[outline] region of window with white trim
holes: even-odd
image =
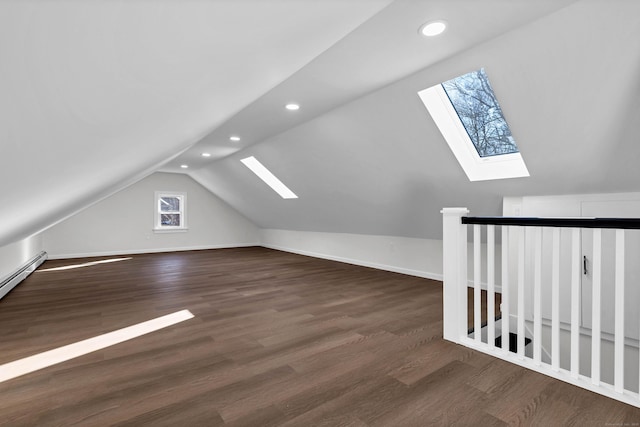
[[[154,231],[184,231],[187,229],[186,218],[186,193],[157,191],[155,194],[155,220]]]
[[[480,69],[421,91],[418,94],[470,181],[476,181],[523,177],[528,177],[529,173],[502,112],[484,69]]]

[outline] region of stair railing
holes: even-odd
[[[640,354],[637,337],[625,337],[625,229],[640,229],[640,219],[596,218],[469,217],[467,208],[443,208],[443,337],[448,340],[640,408]],[[602,278],[602,232],[606,229],[614,229],[615,262],[614,275],[609,281],[613,287],[604,291],[615,293],[614,334],[603,333],[601,320]],[[593,254],[591,262],[591,307],[582,307],[581,286],[584,264],[581,254],[581,232],[588,229],[593,242]],[[467,287],[473,287],[473,333],[469,333]],[[560,290],[566,286],[563,294],[571,294],[562,308],[565,321],[561,321]],[[570,251],[569,263],[561,263],[561,240],[563,228],[563,250]],[[581,324],[581,312],[590,309],[590,324],[588,328]],[[497,288],[501,297],[499,322],[494,315]],[[550,279],[550,295],[543,295],[543,276]],[[601,370],[611,371],[609,363],[613,365],[612,379],[602,380]],[[510,350],[510,338],[515,332],[516,348]],[[542,317],[543,304],[550,313],[550,319]],[[543,251],[543,229],[546,237],[545,247],[551,246],[551,251]],[[483,307],[481,295],[486,292],[486,302]],[[486,314],[486,325],[482,324],[482,314]],[[628,373],[632,371],[636,374],[630,381]],[[590,364],[585,363],[585,356],[590,356]],[[470,268],[473,272],[472,277],[467,276]],[[525,314],[525,302],[529,310]],[[610,346],[612,357],[607,353]],[[469,237],[468,228],[473,230]],[[634,307],[640,307],[640,300]],[[570,316],[564,313],[570,309]]]

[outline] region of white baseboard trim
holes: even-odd
[[[121,250],[113,251],[105,251],[85,253],[59,254],[55,254],[49,255],[48,259],[61,259],[82,258],[95,257],[114,256],[151,253],[174,252],[199,250],[218,249],[237,248],[244,247],[261,246],[260,242],[255,242],[251,243],[228,244],[214,245],[205,245],[185,247],[157,248]]]
[[[494,291],[497,293],[502,293],[502,290],[501,285],[496,284],[495,286],[494,284]],[[486,282],[481,282],[479,287],[483,290],[487,291],[488,290],[488,286]],[[468,280],[467,283],[469,288],[474,288],[474,281],[472,280]]]
[[[439,281],[443,280],[442,274],[435,273],[372,262],[309,251],[300,250],[276,245],[272,245],[256,242],[246,243],[228,245],[208,245],[185,247],[161,248],[109,251],[63,254],[50,254],[47,258],[52,260],[65,259],[116,256],[138,254],[171,252],[216,249],[236,248],[245,247],[260,246],[271,249],[308,256],[372,268]]]
[[[444,275],[435,273],[383,264],[348,258],[308,251],[261,243],[261,246],[268,248],[292,253],[340,262],[383,270],[393,272],[419,277],[433,280],[442,281]]]

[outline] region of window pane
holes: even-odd
[[[484,69],[480,69],[448,81],[442,85],[480,157],[485,157],[519,152],[511,133],[511,132],[501,110]]]
[[[180,197],[172,197],[166,196],[160,198],[160,210],[164,212],[173,212],[180,211]]]
[[[164,226],[180,226],[180,219],[181,215],[179,214],[161,214],[161,225]]]

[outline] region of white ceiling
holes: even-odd
[[[436,238],[441,234],[439,212],[443,206],[467,205],[477,214],[499,214],[501,196],[639,190],[637,166],[640,152],[635,126],[640,122],[640,3],[632,0],[463,0],[329,1],[301,0],[12,2],[0,3],[0,111],[4,120],[0,126],[0,181],[11,209],[0,212],[0,246],[43,229],[156,170],[184,172],[178,165],[189,164],[188,174],[261,227]],[[485,67],[532,176],[525,179],[469,183],[415,93],[421,89],[480,67]],[[238,161],[254,154],[301,198],[281,200]],[[418,26],[431,19],[445,19],[450,27],[441,37],[426,39],[417,35]],[[302,109],[294,113],[283,110],[288,101],[300,102]],[[243,137],[239,144],[227,140],[232,133]],[[204,150],[213,154],[208,160],[199,156]]]
[[[0,178],[4,200],[10,200],[11,209],[0,210],[0,246],[39,231],[152,172],[169,159],[179,154],[308,63],[388,4],[390,0],[254,0],[186,1],[170,0],[148,1],[12,1],[0,3],[0,108],[2,123],[0,127]]]
[[[345,103],[303,123],[269,137],[259,143],[191,173],[193,177],[263,228],[270,228],[438,238],[442,237],[440,209],[446,206],[468,206],[476,215],[500,215],[503,196],[640,191],[640,146],[637,135],[640,111],[640,2],[587,0],[571,4],[553,13],[461,51],[379,89]],[[532,177],[470,183],[416,94],[419,90],[484,66]],[[300,197],[295,200],[282,200],[240,164],[240,157],[255,155]],[[477,14],[470,8],[467,20]],[[442,40],[456,30],[451,27]]]
[[[191,170],[198,169],[242,149],[285,131],[335,108],[490,39],[535,20],[576,0],[446,0],[445,0],[396,0],[290,77],[225,122],[183,154],[161,168],[166,172],[183,172],[179,165],[188,164]],[[442,37],[426,38],[417,34],[421,25],[435,19],[447,20],[449,29]],[[293,114],[283,109],[284,105],[292,100],[302,105],[302,109]],[[233,142],[228,139],[232,135],[242,136],[241,142]],[[203,151],[213,155],[209,158],[201,158]]]

